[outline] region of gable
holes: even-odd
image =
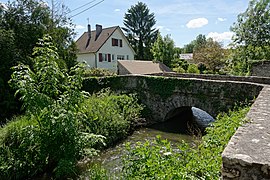
[[[106,28],[102,29],[101,33],[96,40],[96,31],[91,31],[91,38],[89,42],[88,32],[84,32],[80,38],[76,41],[77,49],[78,47],[78,52],[79,54],[88,53],[94,53],[98,52],[103,45],[107,42],[114,33],[120,34],[122,39],[126,42],[133,53],[134,55],[135,53],[135,52],[119,26],[115,26],[115,27]],[[110,41],[109,43],[111,43]]]
[[[78,50],[79,53],[93,53],[97,52],[110,37],[113,33],[118,27],[119,26],[114,26],[116,27],[106,28],[102,29],[101,33],[96,40],[96,31],[91,31],[91,38],[89,42],[88,32],[84,32],[80,38],[76,41],[76,43]]]

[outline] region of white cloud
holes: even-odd
[[[188,28],[199,28],[204,26],[208,24],[208,20],[205,18],[196,18],[198,19],[193,19],[189,21],[186,25]]]
[[[86,29],[86,27],[81,25],[76,25],[76,28],[77,30]]]
[[[122,10],[118,9],[113,10],[116,12],[120,12]]]
[[[218,21],[223,22],[227,20],[226,18],[220,18],[219,16]]]
[[[231,40],[233,35],[235,34],[232,32],[226,32],[220,33],[214,32],[210,32],[207,36],[207,38],[214,38],[212,39],[218,42],[221,42],[227,40]]]

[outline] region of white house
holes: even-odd
[[[96,25],[96,30],[91,31],[91,27],[92,26],[88,25],[88,32],[83,33],[81,37],[76,41],[76,43],[78,50],[77,57],[79,62],[86,62],[90,68],[103,68],[108,69],[115,72],[117,71],[117,60],[133,60],[134,58],[135,52],[129,43],[119,26],[116,26],[102,29],[102,25]]]

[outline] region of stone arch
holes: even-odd
[[[195,126],[203,130],[211,123],[215,121],[215,120],[210,114],[205,111],[201,109],[196,107],[186,106],[181,106],[183,107],[178,107],[168,112],[165,117],[165,122],[170,120],[177,121],[178,119],[179,123],[177,124],[184,126],[186,126],[186,128],[190,128],[188,126],[190,125]]]

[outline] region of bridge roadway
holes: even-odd
[[[143,103],[147,105],[152,112],[152,118],[158,118],[158,121],[165,121],[171,111],[182,106],[185,107],[197,107],[206,111],[215,116],[219,111],[229,109],[236,103],[243,103],[247,100],[253,104],[247,116],[250,122],[239,128],[229,142],[222,155],[223,164],[222,171],[222,176],[224,180],[235,179],[253,180],[270,179],[270,78],[258,77],[240,77],[230,76],[208,75],[176,74],[170,72],[165,74],[157,74],[154,76],[142,76],[138,75],[120,76],[108,78],[102,78],[98,79],[94,78],[86,79],[84,85],[85,90],[91,92],[102,88],[109,87],[113,90],[129,92],[136,92]],[[257,97],[254,103],[254,97]]]

